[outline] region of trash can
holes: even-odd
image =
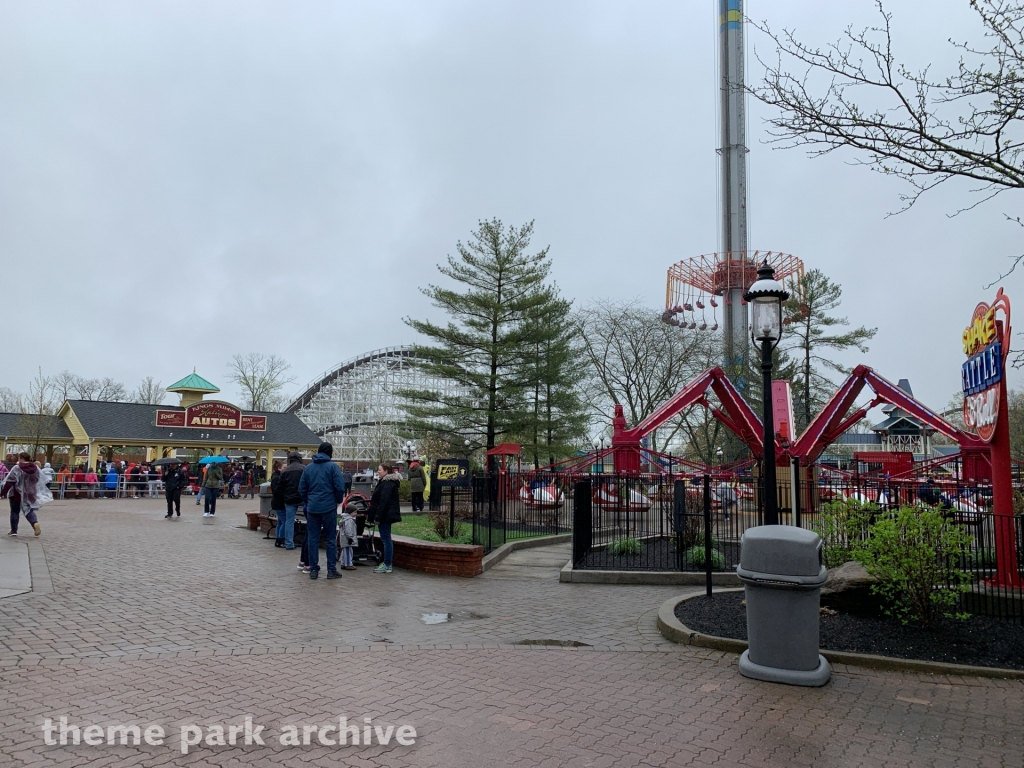
[[[353,476],[353,482],[350,490],[353,492],[359,492],[364,494],[368,498],[372,495],[373,475],[360,475],[358,474]]]
[[[260,509],[260,515],[269,515],[272,510],[272,501],[271,482],[264,482],[259,487]]]
[[[831,672],[828,662],[819,652],[819,606],[821,585],[825,582],[827,573],[821,559],[821,538],[813,532],[790,526],[768,525],[748,529],[741,538],[740,564],[737,573],[745,587],[748,639],[748,649],[740,656],[739,669],[744,676],[765,681],[804,686],[823,686],[829,681]]]

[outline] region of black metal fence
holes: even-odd
[[[763,492],[756,479],[723,479],[706,476],[679,480],[661,476],[595,474],[561,479],[566,500],[572,502],[573,568],[624,571],[733,571],[738,564],[743,531],[763,523]],[[868,509],[868,523],[896,507],[933,508],[967,535],[967,550],[954,565],[969,575],[970,590],[963,595],[963,607],[971,612],[1024,621],[1024,515],[995,516],[990,486],[958,482],[954,479],[926,481],[895,481],[863,478],[812,477],[794,487],[781,481],[776,489],[780,523],[814,529],[825,535],[827,519],[839,505],[851,503]],[[856,536],[867,537],[867,525]],[[826,549],[833,544],[826,538]]]
[[[572,486],[567,475],[556,473],[531,473],[528,477],[515,474],[505,474],[478,476],[472,479],[472,508],[473,542],[484,546],[487,552],[511,540],[569,533],[572,527],[571,516]]]
[[[576,569],[640,571],[707,571],[733,571],[739,562],[739,539],[746,527],[760,524],[760,514],[753,504],[754,495],[748,484],[722,484],[707,476],[687,480],[658,475],[621,476],[595,474],[582,479],[576,486],[574,495],[573,562]]]

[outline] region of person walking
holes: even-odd
[[[312,458],[312,463],[304,469],[298,486],[306,512],[306,536],[307,560],[310,570],[310,579],[317,580],[319,569],[319,543],[322,537],[327,546],[327,579],[336,579],[342,576],[337,570],[337,507],[345,498],[341,469],[332,461],[333,445],[324,441]]]
[[[424,491],[426,487],[426,475],[424,470],[418,459],[413,459],[410,464],[408,475],[411,498],[411,507],[413,513],[422,512],[424,508]]]
[[[278,519],[277,538],[283,540],[281,546],[288,550],[294,549],[294,527],[299,505],[304,500],[299,490],[301,478],[305,469],[301,454],[297,452],[291,452],[287,458],[288,463],[281,471],[281,477],[279,482],[280,496],[284,511],[283,526],[280,514]],[[308,561],[304,558],[302,562],[304,566],[308,566]]]
[[[165,497],[167,504],[167,513],[164,519],[171,519],[175,512],[180,518],[181,492],[188,482],[188,477],[178,464],[172,464],[165,467],[162,476]]]
[[[377,469],[378,482],[372,494],[367,515],[367,522],[371,524],[376,523],[381,540],[383,551],[383,562],[372,572],[384,574],[392,573],[393,553],[393,543],[390,526],[401,521],[399,502],[399,488],[401,477],[390,464],[381,464]]]
[[[208,465],[203,483],[204,511],[204,517],[211,517],[215,516],[216,504],[223,479],[223,471],[219,463],[213,463]]]
[[[17,536],[21,513],[23,512],[37,537],[42,534],[36,511],[41,506],[44,489],[48,493],[46,481],[42,478],[41,471],[28,452],[21,452],[17,463],[6,476],[0,489],[0,497],[7,497],[10,505],[10,527],[9,536]]]
[[[287,513],[281,492],[280,480],[282,467],[280,462],[274,462],[271,480],[271,509],[274,513],[277,520],[275,543],[275,547],[279,548],[284,546],[284,531]]]

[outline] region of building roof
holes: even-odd
[[[220,389],[194,372],[175,383],[167,387],[166,391],[170,392],[191,391],[215,393],[220,392]]]
[[[7,438],[30,438],[35,440],[37,435],[44,440],[54,440],[61,444],[72,439],[72,434],[64,421],[55,415],[44,415],[40,417],[32,414],[0,413],[0,437]],[[36,419],[41,419],[41,424],[36,424]]]
[[[832,443],[839,445],[881,445],[881,436],[876,433],[856,433],[848,432],[838,436]]]
[[[69,400],[68,404],[91,440],[105,440],[151,441],[172,444],[182,443],[241,444],[265,444],[296,446],[318,446],[322,440],[294,414],[267,412],[244,412],[267,416],[267,431],[223,430],[212,430],[181,427],[159,427],[155,425],[155,410],[186,410],[177,406],[154,405],[99,401]]]

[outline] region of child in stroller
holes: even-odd
[[[344,570],[354,570],[356,562],[372,560],[376,563],[381,563],[384,554],[375,550],[374,545],[375,526],[366,527],[366,512],[370,501],[361,492],[351,492],[342,503],[343,512],[339,521],[338,534],[339,564]]]

